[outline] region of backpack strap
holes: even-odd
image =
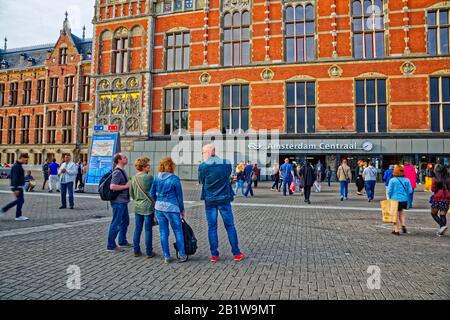
[[[397,176],[396,178],[402,186],[404,189],[406,194],[408,195],[409,194],[408,191],[407,191],[405,186]]]
[[[147,199],[151,204],[154,208],[155,204],[153,200],[144,190],[144,189],[140,183],[138,178],[135,176],[134,175],[134,179],[138,187],[141,192]]]

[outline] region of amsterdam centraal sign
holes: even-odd
[[[337,150],[341,151],[350,150],[361,150],[367,152],[372,151],[374,147],[373,143],[369,141],[365,141],[359,144],[355,142],[353,143],[337,143],[331,144],[322,142],[320,143],[308,143],[286,144],[276,144],[268,143],[270,144],[251,143],[248,145],[248,149],[253,150],[274,150],[293,151],[297,150],[301,151],[305,150],[310,151],[320,151]]]

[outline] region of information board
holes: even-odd
[[[86,185],[94,185],[98,186],[99,182],[104,175],[113,169],[113,159],[115,154],[120,151],[120,134],[117,132],[95,132],[91,140],[90,153],[86,181]]]

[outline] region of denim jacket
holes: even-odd
[[[153,182],[150,192],[150,196],[155,202],[155,210],[166,212],[173,212],[180,213],[185,210],[184,206],[182,189],[181,182],[178,176],[171,173],[159,173]]]
[[[396,200],[402,202],[409,201],[410,197],[413,192],[410,181],[406,178],[402,177],[392,177],[389,182],[388,189],[389,200]]]
[[[230,180],[230,176],[232,172],[232,167],[230,163],[216,156],[215,156],[202,163],[199,167],[199,180],[202,185],[201,200],[204,200],[207,205],[216,205],[227,204],[233,201],[234,197],[234,193],[231,186]]]

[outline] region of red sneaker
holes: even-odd
[[[216,263],[219,259],[219,256],[211,256],[210,262],[211,261],[212,263]]]
[[[234,257],[234,261],[240,262],[241,261],[245,258],[244,254],[242,252],[238,255],[235,255]]]

